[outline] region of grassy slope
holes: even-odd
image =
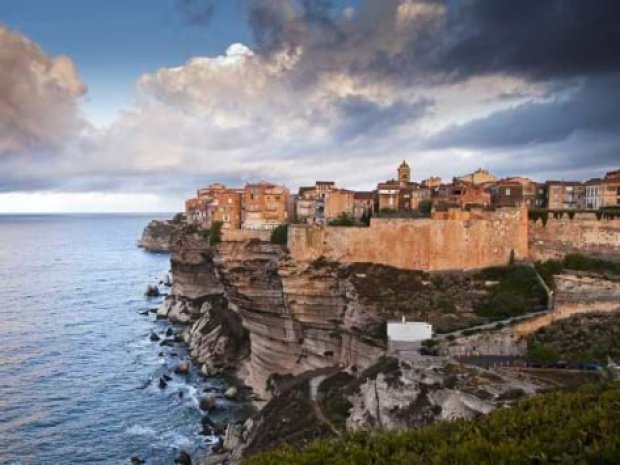
[[[370,308],[374,308],[375,313],[384,319],[399,319],[404,314],[409,320],[429,321],[439,333],[469,327],[512,316],[520,315],[534,309],[545,308],[547,301],[547,296],[531,268],[523,266],[495,267],[477,271],[445,272],[431,274],[418,271],[401,270],[391,267],[358,263],[348,269],[350,278],[358,293],[361,302]]]
[[[527,340],[529,353],[531,357],[553,360],[571,360],[589,362],[596,361],[606,364],[608,354],[614,359],[620,361],[620,313],[613,313],[609,314],[599,314],[577,315],[567,319],[558,321],[528,336]]]
[[[608,465],[620,463],[620,387],[616,385],[587,385],[575,392],[553,392],[522,401],[513,408],[497,410],[486,416],[471,421],[443,422],[429,427],[402,432],[360,432],[339,440],[319,440],[300,450],[285,448],[251,457],[244,461],[244,465],[367,465],[371,464],[400,465],[435,465],[454,464],[462,465],[585,464]]]

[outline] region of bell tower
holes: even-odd
[[[398,179],[400,182],[404,182],[409,183],[411,180],[411,169],[404,159],[398,169]]]

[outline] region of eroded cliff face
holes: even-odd
[[[382,342],[367,334],[378,334],[377,327],[381,322],[369,314],[364,316],[351,283],[336,265],[297,264],[288,257],[281,246],[256,240],[222,243],[212,248],[199,234],[184,235],[173,250],[172,261],[173,284],[171,294],[159,310],[159,315],[189,325],[184,337],[189,346],[191,356],[204,365],[203,372],[210,375],[225,370],[232,370],[261,396],[268,396],[268,379],[275,374],[299,374],[313,369],[335,366],[357,366],[364,369],[383,352]]]
[[[138,242],[138,246],[150,252],[167,252],[171,250],[174,244],[181,234],[184,224],[171,221],[166,221],[152,220],[145,228]]]

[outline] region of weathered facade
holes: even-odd
[[[288,222],[288,200],[289,192],[286,187],[263,182],[263,183],[245,185],[244,194],[243,229],[261,229],[270,230],[280,225]]]

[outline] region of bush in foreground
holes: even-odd
[[[486,416],[467,421],[443,422],[424,428],[402,432],[359,432],[342,439],[316,441],[301,450],[285,448],[251,457],[244,461],[244,465],[389,465],[434,465],[455,464],[462,465],[585,464],[608,465],[620,463],[620,386],[608,384],[587,385],[574,392],[557,391],[521,401],[514,408],[497,410]]]

